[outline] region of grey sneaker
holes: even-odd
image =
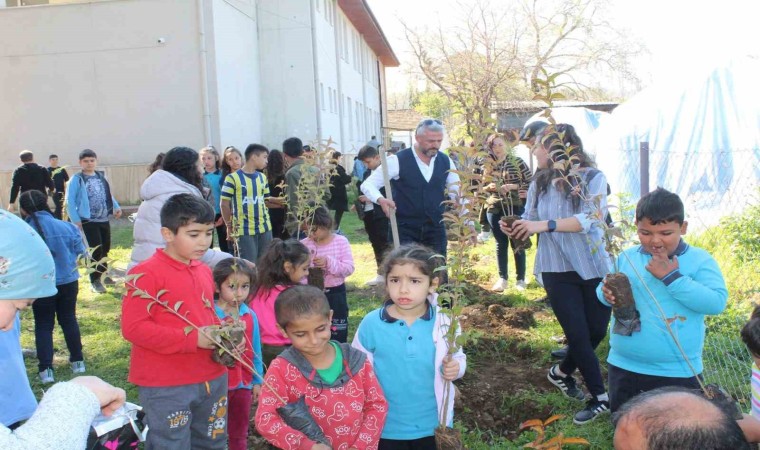
[[[566,396],[578,400],[585,400],[585,395],[581,389],[577,387],[575,378],[571,376],[560,377],[562,376],[555,375],[556,364],[549,371],[546,378],[554,385],[559,388],[562,393]]]
[[[106,288],[104,287],[100,280],[96,280],[91,282],[91,290],[96,293],[101,294],[102,294],[107,292]]]
[[[578,425],[582,425],[590,422],[594,420],[599,416],[610,412],[610,406],[608,401],[600,401],[592,397],[592,399],[588,401],[586,407],[582,410],[575,414],[573,422]]]
[[[86,369],[85,365],[83,361],[74,361],[76,362],[71,362],[71,367],[72,373],[77,374],[85,373]]]
[[[41,372],[39,372],[40,381],[44,384],[48,384],[53,383],[55,382],[54,377],[53,369],[49,368]]]

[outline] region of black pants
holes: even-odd
[[[39,372],[52,368],[53,358],[53,332],[56,318],[63,332],[69,355],[69,362],[83,361],[82,346],[80,331],[76,316],[76,307],[78,291],[78,280],[65,284],[57,285],[57,292],[54,296],[37,299],[32,305],[35,325],[35,337],[37,356],[39,363]]]
[[[53,199],[55,207],[54,212],[54,217],[60,220],[62,219],[63,206],[63,202],[64,192],[55,192],[53,195]]]
[[[110,251],[111,241],[110,222],[102,222],[82,221],[83,230],[88,242],[94,263],[97,262],[95,269],[90,275],[90,282],[99,281],[103,274],[107,269],[107,262],[104,260]]]
[[[334,213],[334,227],[336,230],[340,228],[340,225],[343,215],[345,211],[341,209],[336,209]]]
[[[686,377],[688,378],[655,376],[636,373],[608,364],[608,378],[610,402],[610,407],[612,412],[616,411],[629,400],[641,393],[668,386],[678,386],[683,387],[697,391],[701,389],[697,377]]]
[[[568,375],[573,374],[577,367],[580,371],[591,394],[597,396],[606,392],[598,359],[594,351],[606,335],[612,309],[603,305],[597,300],[596,289],[602,278],[584,280],[575,272],[543,272],[542,276],[546,292],[553,310],[567,338],[569,348],[567,356],[560,362],[559,370]]]
[[[389,219],[380,211],[369,210],[365,214],[363,220],[373,251],[377,266],[379,271],[385,254],[389,247],[388,234],[389,236]]]
[[[488,220],[491,224],[492,233],[496,242],[497,258],[497,265],[500,278],[504,279],[508,279],[508,261],[509,257],[508,252],[510,244],[515,261],[516,275],[517,280],[525,280],[526,270],[526,251],[523,249],[519,251],[515,250],[516,246],[515,240],[509,237],[501,231],[499,224],[500,219],[503,217],[503,212],[487,213]],[[523,208],[515,208],[514,214],[519,216],[523,213]]]
[[[349,310],[347,300],[346,288],[345,283],[341,285],[325,289],[325,294],[328,300],[330,307],[333,312],[331,331],[331,339],[335,341],[343,343],[347,342],[348,330],[348,316]]]
[[[231,253],[229,250],[229,243],[227,240],[227,230],[226,225],[223,221],[222,224],[215,227],[217,236],[219,249],[223,252],[227,253]],[[216,214],[215,218],[215,222],[221,218],[221,212],[220,214]]]
[[[411,440],[400,440],[386,439],[380,438],[379,443],[378,450],[436,450],[436,445],[434,436],[427,437]]]
[[[436,223],[429,221],[422,223],[411,223],[399,220],[398,225],[399,238],[400,244],[413,243],[418,243],[430,248],[436,253],[446,258],[447,252],[447,239],[445,227],[443,223]]]

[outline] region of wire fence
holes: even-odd
[[[747,320],[754,304],[760,300],[760,275],[755,270],[760,259],[760,158],[760,149],[722,150],[689,152],[650,148],[648,152],[650,188],[662,187],[678,194],[684,202],[688,224],[687,242],[708,251],[718,262],[729,291],[728,307],[722,314],[708,317],[703,357],[705,382],[718,384],[732,394],[746,412],[750,406],[750,381],[752,359],[740,337],[741,328]],[[639,148],[596,156],[599,167],[607,176],[613,192],[632,194],[629,200],[634,206],[640,195],[640,185],[642,177]]]

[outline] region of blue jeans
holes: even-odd
[[[515,251],[516,245],[514,241],[501,231],[499,221],[503,216],[502,212],[496,213],[488,213],[487,216],[496,244],[497,259],[499,276],[503,279],[508,279],[508,249],[511,244],[515,261],[517,280],[525,280],[526,268],[526,250]],[[524,212],[524,208],[517,206],[514,210],[514,215],[520,215]]]
[[[267,233],[252,235],[244,235],[238,237],[238,248],[240,257],[256,264],[259,258],[264,254],[272,240],[272,235],[271,231],[265,232]]]
[[[399,240],[401,244],[414,243],[418,243],[427,247],[446,258],[447,252],[447,243],[446,230],[443,223],[435,223],[431,221],[420,223],[412,223],[399,220],[398,225]],[[391,237],[388,242],[393,242]]]

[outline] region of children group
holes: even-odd
[[[303,241],[274,239],[258,260],[258,271],[244,259],[232,258],[220,262],[211,270],[199,260],[212,242],[215,212],[207,201],[187,193],[172,196],[161,209],[161,231],[167,246],[132,269],[122,307],[122,333],[132,344],[129,381],[138,386],[140,404],[144,407],[150,429],[146,448],[226,448],[245,449],[252,402],[258,401],[255,423],[262,436],[281,449],[315,449],[435,448],[433,434],[444,407],[452,418],[453,398],[444,406],[442,394],[444,382],[462,377],[467,360],[461,352],[451,357],[442,341],[449,323],[436,304],[437,263],[431,251],[417,245],[404,246],[389,254],[383,263],[390,300],[364,318],[351,345],[347,344],[347,317],[335,322],[336,311],[331,306],[333,277],[341,288],[342,304],[346,304],[343,278],[353,271],[347,240],[333,233],[329,214],[317,211],[311,235]],[[209,330],[236,316],[245,323],[246,336],[235,367],[229,369],[212,360],[213,342]],[[304,433],[289,426],[277,409],[302,398],[326,437],[326,442],[313,442]],[[326,268],[326,291],[301,284],[311,263]],[[345,240],[349,261],[314,249],[323,241]],[[158,295],[166,307],[150,307],[144,294]]]

